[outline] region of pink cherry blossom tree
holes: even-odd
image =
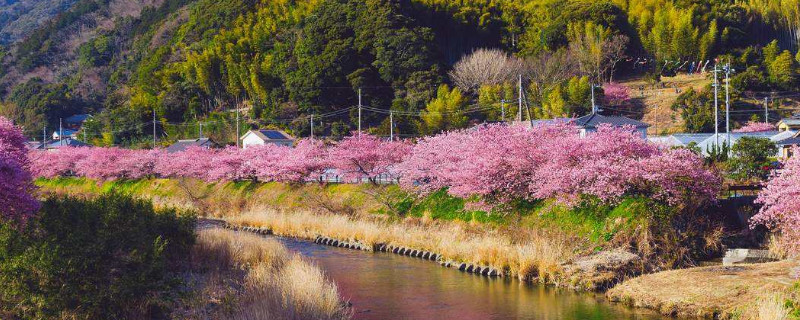
[[[759,213],[751,218],[751,228],[760,225],[764,225],[782,234],[784,241],[793,254],[800,253],[800,157],[794,156],[785,161],[783,168],[768,180],[766,186],[758,195],[757,202],[763,205]],[[795,154],[800,154],[800,149],[794,149]]]
[[[358,181],[364,178],[375,185],[381,177],[395,178],[393,167],[400,163],[412,147],[405,141],[389,141],[367,134],[348,136],[328,150],[327,161],[328,166],[338,171],[346,180]]]
[[[12,122],[0,116],[0,218],[18,223],[23,223],[39,209],[39,204],[33,194],[35,190],[29,170],[29,164],[27,156],[27,148],[25,144],[25,139],[20,129],[14,126]]]
[[[749,121],[746,125],[740,128],[733,131],[733,132],[738,133],[750,133],[757,132],[776,131],[777,127],[772,124],[764,122],[759,122]]]
[[[603,90],[604,94],[603,103],[610,106],[616,106],[626,104],[630,99],[630,89],[626,86],[622,85],[618,83],[611,82],[603,85]]]

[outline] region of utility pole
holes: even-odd
[[[768,103],[768,99],[766,96],[764,99],[765,117],[765,123],[769,123]]]
[[[522,95],[523,91],[522,84],[522,75],[520,74],[518,79],[518,122],[522,122]]]
[[[240,139],[241,135],[240,134],[240,125],[239,121],[240,117],[240,106],[237,102],[236,109],[236,145],[238,149],[240,146]]]
[[[505,121],[505,100],[503,99],[501,99],[501,119],[504,123]]]
[[[46,121],[43,130],[43,134],[42,149],[46,151],[47,131]]]
[[[713,88],[714,86],[714,97],[715,129],[715,148],[719,148],[719,127],[718,120],[719,122],[718,105],[718,66],[716,61],[713,69],[714,77]]]
[[[362,99],[361,88],[359,88],[358,91],[358,135],[360,138],[361,134],[361,125],[362,117],[361,119],[362,109]]]
[[[59,122],[59,143],[62,147],[63,145],[63,131],[62,120],[60,117]]]
[[[202,139],[203,137],[203,124],[202,122],[203,121],[199,122],[199,139]]]
[[[729,62],[726,68],[726,81],[725,85],[726,97],[726,141],[728,148],[728,154],[730,157],[731,149],[730,125],[730,94],[729,90],[730,78],[731,67]]]
[[[393,141],[394,132],[393,127],[394,129],[393,118],[393,113],[390,109],[390,141]]]
[[[310,119],[310,137],[313,141],[314,137],[314,116],[315,115],[311,114]]]
[[[153,149],[156,149],[157,147],[156,134],[156,113],[154,108],[153,113]]]
[[[593,84],[591,84],[591,98],[592,110],[592,114],[596,114],[597,113],[597,109],[595,101],[595,92],[594,94],[595,85]]]

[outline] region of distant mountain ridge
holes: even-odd
[[[16,41],[24,37],[26,33],[30,32],[38,28],[56,15],[70,8],[70,7],[79,0],[2,0],[0,3],[0,44],[8,44]]]

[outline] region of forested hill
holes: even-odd
[[[233,141],[232,110],[238,106],[245,110],[246,126],[277,126],[301,136],[309,133],[309,115],[318,114],[317,135],[342,135],[355,127],[358,88],[363,92],[363,104],[375,110],[363,114],[365,126],[378,134],[388,132],[388,108],[396,111],[396,131],[415,135],[462,126],[471,119],[496,120],[499,100],[516,98],[510,73],[524,73],[526,104],[534,118],[580,113],[585,108],[590,83],[608,82],[615,76],[659,77],[665,61],[703,61],[721,57],[735,62],[743,70],[757,65],[765,80],[755,85],[778,89],[794,89],[800,4],[795,0],[702,1],[698,0],[500,0],[111,0],[45,1],[1,0],[0,29],[34,19],[26,16],[51,1],[50,12],[64,8],[30,32],[8,32],[8,41],[0,50],[0,92],[3,96],[0,111],[22,125],[29,136],[40,136],[43,122],[53,129],[61,118],[78,113],[93,113],[95,119],[85,130],[95,144],[133,144],[151,139],[153,111],[158,119],[158,134],[167,140],[194,134],[196,121],[206,122],[206,130],[223,142]],[[455,63],[478,48],[495,48],[514,56],[492,60],[509,62],[502,76],[472,84],[452,72]],[[788,50],[790,66],[777,65],[763,59],[782,59],[783,50]],[[760,49],[774,39],[777,53],[769,56]],[[773,77],[778,67],[791,71],[787,78]]]

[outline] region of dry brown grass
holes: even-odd
[[[306,210],[297,210],[286,212],[268,209],[261,209],[226,219],[230,223],[236,225],[268,228],[278,235],[312,239],[319,235],[344,240],[357,241],[370,246],[381,243],[435,252],[443,255],[445,259],[487,265],[506,270],[512,275],[522,278],[537,279],[545,281],[556,277],[561,270],[560,265],[574,258],[578,242],[562,233],[538,231],[534,230],[516,231],[512,234],[494,229],[455,222],[443,222],[410,220],[404,223],[396,223],[371,220],[331,214],[316,214]]]
[[[795,281],[789,272],[799,264],[795,261],[786,260],[779,262],[728,267],[716,266],[667,271],[643,276],[629,280],[611,289],[607,294],[611,300],[623,302],[638,307],[654,309],[664,314],[687,317],[705,317],[710,318],[716,315],[723,319],[741,315],[745,318],[755,318],[755,316],[747,316],[746,311],[757,309],[752,305],[763,297],[763,292],[787,292]],[[765,304],[765,313],[771,307]]]
[[[790,311],[785,305],[785,299],[780,295],[776,295],[772,294],[759,300],[756,309],[757,314],[752,320],[788,320]]]
[[[671,109],[673,103],[681,93],[687,91],[690,87],[700,91],[704,86],[711,82],[705,75],[692,74],[692,75],[681,74],[674,77],[663,77],[662,80],[663,85],[660,84],[655,87],[643,80],[639,79],[632,81],[622,81],[621,83],[629,87],[631,92],[631,98],[639,99],[644,106],[644,110],[633,110],[637,113],[643,114],[642,121],[652,125],[648,130],[649,134],[657,135],[681,132],[683,128],[683,121],[679,112]],[[645,87],[644,96],[642,96],[639,89],[641,85]]]
[[[189,311],[175,317],[194,319],[212,318],[223,319],[346,319],[351,317],[350,311],[340,299],[336,285],[324,276],[321,270],[303,260],[300,256],[291,254],[277,241],[249,234],[220,229],[207,229],[199,232],[197,242],[192,253],[193,281],[200,290],[188,307]]]

